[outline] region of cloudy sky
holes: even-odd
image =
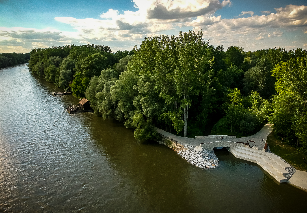
[[[164,34],[171,35],[178,35],[178,31],[203,30],[205,40],[209,40],[213,46],[222,45],[226,48],[232,45],[243,47],[245,51],[279,47],[290,49],[302,48],[307,50],[307,0],[301,0],[0,0],[0,53],[7,52],[28,52],[34,48],[43,48],[53,46],[59,46],[71,44],[79,45],[84,44],[100,44],[110,46],[113,51],[122,50],[131,50],[135,45],[139,45],[145,37]]]

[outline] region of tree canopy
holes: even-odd
[[[21,64],[27,63],[29,61],[30,57],[30,53],[22,54],[24,53],[0,53],[0,69],[4,68]]]
[[[271,121],[274,125],[274,129],[278,135],[290,143],[301,147],[307,148],[307,89],[307,55],[305,51],[302,55],[300,49],[294,54],[298,54],[298,57],[293,57],[286,62],[283,62],[277,65],[273,71],[273,73],[277,80],[276,87],[277,94],[273,100],[273,107],[274,111],[271,118]]]
[[[184,136],[190,136],[210,134],[224,134],[244,136],[257,132],[268,121],[274,124],[274,130],[278,136],[293,145],[307,150],[307,125],[306,104],[307,100],[306,89],[307,76],[306,67],[307,55],[305,50],[300,49],[287,51],[280,48],[244,52],[240,47],[230,46],[225,52],[223,46],[214,47],[204,40],[202,32],[189,31],[184,33],[180,32],[178,36],[158,36],[145,38],[139,48],[135,47],[130,51],[119,51],[112,53],[110,47],[98,45],[69,46],[32,50],[29,65],[31,72],[37,76],[55,84],[63,89],[72,91],[74,96],[80,98],[85,97],[89,100],[96,114],[106,118],[111,117],[124,123],[126,127],[134,129],[135,138],[140,141],[155,140],[157,135],[153,128],[157,127]]]

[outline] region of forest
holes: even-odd
[[[26,54],[20,53],[0,53],[0,69],[17,65],[27,63],[29,61],[30,57],[30,53],[24,53]]]
[[[87,45],[79,46],[71,45],[41,49],[33,49],[30,54],[29,69],[35,75],[55,84],[60,88],[67,91],[72,91],[74,96],[80,98],[86,97],[90,102],[95,114],[104,118],[113,118],[123,123],[128,128],[134,129],[134,136],[140,142],[155,140],[158,136],[155,131],[155,127],[184,136],[192,137],[196,135],[223,134],[241,136],[250,135],[260,130],[263,125],[268,122],[273,124],[275,134],[284,141],[302,150],[307,150],[307,89],[307,54],[306,50],[298,49],[288,51],[282,48],[266,49],[245,52],[241,47],[231,46],[224,50],[223,46],[214,47],[204,40],[202,32],[189,31],[185,33],[180,32],[178,36],[161,36],[145,38],[139,48],[135,46],[131,51],[118,51],[113,53],[110,47],[99,45]]]

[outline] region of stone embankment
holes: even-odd
[[[191,146],[188,145],[186,150],[182,150],[177,153],[190,163],[200,168],[214,168],[218,166],[218,159],[214,153],[214,151],[212,150],[206,150],[199,146],[195,147],[190,145]]]
[[[257,134],[247,137],[237,138],[234,136],[220,135],[198,136],[194,138],[190,138],[177,136],[160,129],[155,130],[164,137],[161,143],[166,145],[176,151],[176,152],[190,163],[201,168],[214,168],[218,166],[218,159],[214,153],[213,149],[226,147],[235,157],[256,163],[272,176],[276,181],[280,183],[288,181],[296,171],[293,167],[278,156],[269,152],[266,142],[267,137],[272,130],[271,126],[267,123]]]
[[[213,150],[209,150],[202,147],[201,148],[201,144],[198,146],[192,145],[187,143],[183,143],[183,142],[179,140],[179,142],[174,139],[170,136],[181,137],[173,135],[172,134],[159,129],[156,130],[163,136],[163,137],[162,141],[159,141],[159,143],[167,146],[175,151],[183,158],[193,165],[197,166],[197,167],[205,169],[209,169],[216,168],[218,165],[218,159]],[[167,133],[168,137],[164,137]]]

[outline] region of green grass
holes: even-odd
[[[295,168],[299,170],[306,171],[307,171],[307,162],[306,164],[303,159],[305,156],[306,162],[307,160],[307,155],[299,151],[294,147],[287,144],[278,139],[277,138],[274,134],[275,133],[272,133],[268,136],[267,141],[271,151],[272,152],[285,160]]]

